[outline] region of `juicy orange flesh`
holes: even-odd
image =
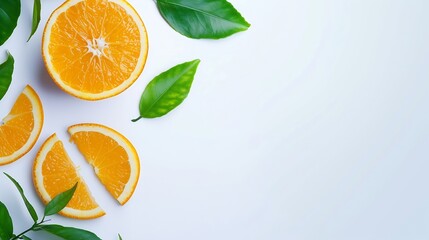
[[[131,167],[129,163],[128,156],[124,148],[118,144],[115,140],[107,136],[97,132],[91,132],[81,131],[72,135],[72,141],[75,142],[80,151],[88,162],[93,166],[98,177],[103,184],[113,197],[118,198],[123,191],[126,183],[127,183],[130,177]]]
[[[28,140],[34,127],[34,117],[32,112],[33,108],[31,103],[27,96],[22,93],[18,98],[11,110],[9,114],[5,117],[0,125],[0,157],[12,155],[16,151],[22,148]]]
[[[91,93],[98,93],[112,89],[118,86],[128,79],[135,68],[139,57],[141,48],[139,28],[134,21],[120,5],[104,0],[84,0],[71,7],[64,12],[60,14],[51,29],[49,52],[54,69],[60,76],[64,83],[74,89]]]
[[[90,210],[98,207],[97,203],[93,199],[86,185],[78,175],[74,165],[65,151],[62,142],[58,141],[54,145],[46,157],[42,167],[42,171],[44,188],[51,197],[52,198],[58,194],[73,187],[76,182],[78,182],[78,186],[73,197],[70,201],[67,206],[74,209],[85,210]]]

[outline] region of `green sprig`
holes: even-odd
[[[57,236],[66,240],[102,240],[96,234],[86,230],[72,227],[68,227],[52,224],[47,224],[45,223],[51,220],[45,218],[61,211],[69,202],[73,196],[78,186],[78,182],[71,188],[55,196],[45,207],[43,216],[39,222],[38,220],[38,216],[32,204],[28,200],[24,193],[24,191],[18,182],[12,177],[6,173],[4,173],[12,182],[19,192],[30,215],[34,222],[32,226],[18,234],[13,234],[13,221],[6,206],[0,201],[0,239],[5,240],[14,240],[23,239],[27,240],[32,239],[25,235],[26,233],[33,231],[38,231],[42,230]]]

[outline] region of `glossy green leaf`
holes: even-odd
[[[41,17],[41,1],[39,0],[34,0],[33,11],[32,26],[32,30],[30,35],[27,41],[29,41],[36,31],[39,25]]]
[[[89,231],[81,229],[70,227],[66,227],[59,225],[40,225],[39,228],[45,231],[62,238],[66,240],[102,240],[97,235]]]
[[[45,210],[45,216],[49,216],[57,213],[63,209],[69,202],[73,196],[74,193],[77,187],[77,182],[72,188],[61,193],[56,196],[46,205]]]
[[[141,97],[139,109],[140,109],[140,117],[131,121],[135,122],[142,118],[153,118],[160,117],[166,114],[182,103],[188,95],[198,66],[200,62],[198,59],[180,64],[162,73],[153,79],[146,87]]]
[[[24,202],[26,207],[34,222],[35,223],[37,222],[38,218],[37,214],[34,208],[31,204],[26,197],[22,188],[18,182],[12,177],[6,173],[4,173],[14,184],[18,190]]]
[[[6,41],[12,34],[17,25],[17,23],[21,10],[21,5],[20,0],[0,0],[0,46],[4,44]]]
[[[199,38],[212,39],[218,39],[227,37],[238,32],[247,30],[250,26],[250,25],[233,6],[232,4],[225,0],[157,0],[157,6],[164,19],[168,22],[170,26],[178,32],[190,38],[201,39]]]
[[[8,240],[13,236],[13,225],[11,217],[6,206],[1,202],[0,203],[0,239],[3,240],[3,239]]]
[[[7,60],[4,63],[0,64],[0,100],[2,99],[8,90],[10,85],[12,81],[12,77],[14,66],[14,60],[13,56],[9,53],[8,54]]]

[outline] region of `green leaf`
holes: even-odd
[[[7,207],[1,202],[0,203],[0,239],[3,240],[9,240],[13,235],[13,225],[12,220],[8,211]]]
[[[4,44],[4,43],[12,34],[17,25],[17,23],[21,10],[21,5],[20,0],[1,0],[0,3],[0,46]]]
[[[120,234],[118,234],[118,236],[119,240],[122,240],[122,238]]]
[[[157,6],[161,14],[171,27],[181,34],[190,38],[201,39],[199,38],[210,39],[218,39],[227,37],[238,32],[247,30],[250,26],[250,25],[233,6],[232,4],[225,0],[157,0]]]
[[[32,28],[31,34],[30,35],[27,41],[28,42],[34,34],[36,31],[38,27],[41,17],[41,1],[39,0],[34,0],[33,11]]]
[[[32,239],[24,235],[23,235],[19,238],[26,240],[32,240]]]
[[[70,227],[66,227],[59,225],[39,225],[40,229],[41,229],[66,240],[102,240],[97,235],[89,231],[81,229]]]
[[[8,90],[12,80],[12,75],[14,67],[14,60],[13,56],[9,53],[7,53],[8,55],[7,59],[4,63],[0,64],[0,100],[2,99]],[[2,1],[4,0],[0,0]]]
[[[56,196],[46,205],[45,210],[45,216],[49,216],[57,213],[62,210],[66,206],[73,196],[74,193],[77,187],[77,182],[72,188],[64,192],[59,194]]]
[[[131,121],[135,122],[142,118],[154,118],[162,116],[166,114],[182,103],[189,93],[197,68],[200,62],[198,59],[180,64],[162,73],[153,79],[146,87],[141,97],[139,109],[140,109],[140,117]]]
[[[12,177],[6,173],[4,173],[14,184],[18,190],[24,202],[26,207],[32,218],[35,224],[37,222],[38,218],[37,214],[34,208],[31,204],[26,197],[22,188],[18,182]]]

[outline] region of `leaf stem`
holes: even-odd
[[[34,223],[31,227],[17,235],[13,238],[10,240],[14,240],[21,239],[19,238],[28,232],[35,230],[37,230],[37,226],[38,227],[42,224],[46,222],[50,221],[50,219],[46,220],[45,221],[45,216],[43,216],[42,220],[38,223]]]
[[[10,240],[15,240],[20,238],[22,236],[28,232],[33,230],[38,224],[33,224],[32,227],[24,231],[13,238]]]
[[[132,122],[136,122],[144,117],[140,116],[138,118],[131,120]]]

